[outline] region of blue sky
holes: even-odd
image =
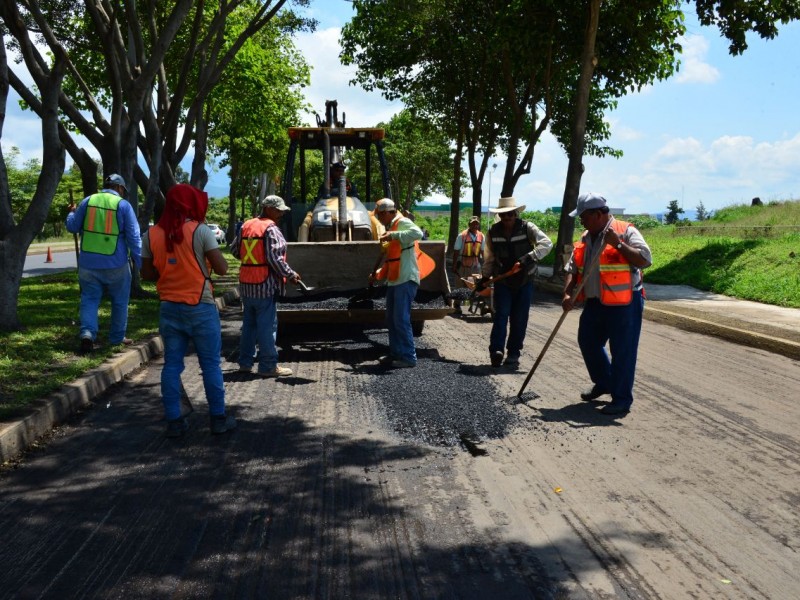
[[[606,115],[613,131],[609,144],[624,151],[623,159],[586,157],[581,190],[604,194],[612,206],[624,208],[627,214],[663,212],[670,200],[677,200],[688,213],[702,201],[707,211],[734,204],[749,203],[753,197],[769,200],[800,199],[800,31],[800,22],[783,26],[777,39],[766,42],[750,35],[748,49],[742,56],[730,57],[726,42],[714,28],[701,28],[688,12],[681,71],[673,78],[621,99],[618,109]],[[316,32],[299,36],[296,43],[312,67],[312,83],[305,93],[311,105],[322,114],[325,99],[337,99],[351,126],[371,126],[388,119],[403,107],[348,84],[354,71],[339,64],[338,32],[353,12],[348,0],[316,0],[307,12],[320,21]],[[520,179],[515,191],[518,202],[535,211],[561,205],[567,162],[563,150],[547,135],[536,151],[532,173]],[[37,119],[19,112],[14,94],[9,99],[2,141],[4,150],[18,145],[24,158],[41,156],[41,133]],[[492,158],[498,166],[491,180],[492,204],[496,204],[506,157],[499,155]],[[212,196],[227,195],[227,176],[223,173],[213,174],[207,189]],[[488,201],[490,184],[488,174],[483,195]]]

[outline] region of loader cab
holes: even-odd
[[[290,144],[281,185],[281,195],[291,208],[281,225],[287,241],[363,241],[377,239],[375,221],[370,212],[378,199],[391,196],[388,171],[383,146],[384,130],[380,128],[346,128],[343,120],[338,122],[336,101],[326,101],[326,120],[317,117],[317,127],[293,127],[288,130]],[[358,192],[349,194],[356,182],[349,187],[332,181],[332,165],[343,162],[345,156],[364,162],[366,176],[364,181],[357,181]],[[373,186],[373,176],[376,172],[380,174],[380,187]],[[311,164],[318,166],[322,164],[321,183],[318,170],[315,175]]]

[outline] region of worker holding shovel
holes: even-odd
[[[538,262],[548,254],[552,247],[552,242],[534,223],[522,220],[519,216],[525,207],[516,205],[513,197],[499,198],[498,208],[492,210],[500,219],[491,227],[486,238],[485,259],[482,270],[484,285],[491,277],[494,282],[494,311],[489,350],[492,367],[499,367],[503,363],[504,349],[508,349],[504,364],[513,367],[518,366],[525,336],[533,293],[533,278]]]
[[[641,234],[632,224],[616,219],[610,214],[606,199],[600,195],[588,193],[578,197],[577,208],[569,214],[579,218],[585,229],[565,268],[567,272],[562,303],[565,312],[571,310],[577,301],[585,301],[579,323],[578,342],[593,386],[581,394],[581,399],[588,402],[607,394],[611,394],[611,402],[602,408],[601,413],[623,417],[628,413],[633,401],[633,386],[645,296],[642,281],[642,269],[652,265],[651,251]],[[611,353],[610,361],[605,349],[608,342]],[[576,297],[576,286],[580,286]]]
[[[239,275],[239,286],[243,307],[243,320],[240,340],[239,371],[250,373],[253,367],[256,341],[259,347],[258,375],[265,378],[285,377],[293,375],[291,368],[279,366],[276,342],[278,321],[275,297],[284,294],[286,280],[299,284],[301,277],[286,262],[287,244],[278,226],[284,214],[290,210],[281,197],[271,194],[260,201],[261,213],[255,218],[246,221],[233,241],[232,252],[242,262]]]
[[[379,362],[384,366],[394,368],[402,368],[415,367],[417,361],[411,321],[411,309],[421,278],[417,252],[418,242],[423,236],[421,229],[410,219],[399,214],[392,199],[384,198],[376,203],[374,213],[379,222],[386,228],[386,232],[380,236],[380,241],[388,244],[383,266],[375,273],[370,274],[368,282],[385,279],[387,283],[386,314],[389,337],[389,354],[380,358]]]

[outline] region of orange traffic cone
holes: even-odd
[[[45,261],[46,263],[50,263],[54,262],[51,250],[52,249],[48,246],[46,259]]]

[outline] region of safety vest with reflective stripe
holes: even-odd
[[[420,253],[419,244],[416,239],[412,246],[402,247],[399,240],[390,240],[387,249],[384,267],[379,270],[376,278],[380,280],[385,279],[391,282],[398,280],[400,273],[400,264],[402,252],[413,249],[417,257]],[[392,225],[389,231],[394,231],[398,230],[400,219],[397,219]]]
[[[241,264],[239,279],[240,283],[257,284],[265,282],[269,275],[270,271],[266,256],[266,244],[265,235],[268,228],[276,226],[276,222],[266,218],[257,218],[246,221],[243,225],[241,231],[240,255]]]
[[[165,230],[157,225],[151,227],[148,232],[153,263],[159,274],[156,286],[161,300],[192,305],[197,305],[201,301],[206,280],[211,285],[208,265],[200,265],[194,250],[194,236],[200,223],[194,221],[186,221],[183,226],[183,241],[179,244],[175,244],[173,252],[167,250]]]
[[[81,251],[94,253],[107,256],[115,254],[119,233],[119,226],[117,218],[117,212],[118,206],[122,199],[120,196],[106,192],[91,195],[88,201],[83,226],[83,231],[81,239]]]
[[[490,239],[496,267],[495,276],[510,271],[519,260],[534,249],[534,245],[528,237],[528,223],[518,218],[515,222],[509,237],[505,236],[503,224],[499,222],[494,224],[490,229],[488,234]],[[531,262],[526,268],[503,280],[499,285],[505,285],[513,289],[517,289],[528,283],[538,267],[535,262]]]
[[[617,249],[604,243],[599,262],[600,302],[605,305],[628,305],[632,300],[632,275],[631,266]],[[586,247],[585,240],[588,234],[586,230],[581,237],[581,241],[575,244],[573,259],[577,270],[576,285],[580,285],[584,274]],[[632,224],[615,219],[610,225],[620,238]],[[585,297],[582,289],[577,300],[582,301]]]
[[[460,260],[461,260],[463,266],[468,267],[473,266],[475,260],[479,257],[484,237],[481,231],[475,231],[475,238],[473,241],[471,232],[468,229],[461,233],[462,239],[462,247]]]

